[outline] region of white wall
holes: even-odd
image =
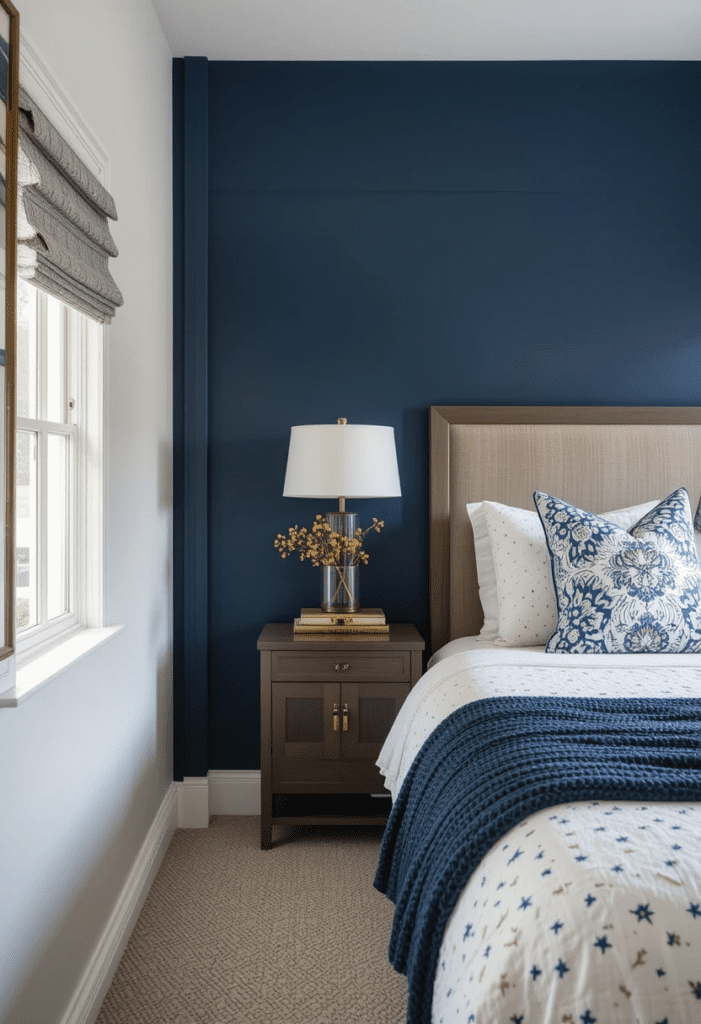
[[[57,1024],[87,963],[172,778],[172,612],[171,586],[172,306],[171,55],[150,0],[17,0],[23,30],[110,156],[110,187],[120,216],[112,231],[120,253],[112,272],[126,299],[109,330],[105,363],[106,535],[105,594],[106,623],[125,623],[126,629],[17,708],[0,708],[0,1020],[5,1024]]]

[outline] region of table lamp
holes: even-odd
[[[355,536],[359,523],[359,514],[346,511],[345,500],[379,497],[400,497],[401,493],[393,427],[377,425],[349,424],[345,418],[339,418],[336,424],[301,425],[292,427],[289,448],[283,496],[339,500],[338,512],[329,512],[324,515],[332,531],[349,538]],[[322,566],[322,607],[328,610],[355,611],[359,605],[358,567],[344,563],[345,573],[339,582],[337,566]]]

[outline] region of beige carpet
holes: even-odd
[[[393,905],[372,887],[380,843],[380,832],[274,829],[274,836],[284,840],[269,852],[259,850],[259,818],[218,816],[206,830],[178,830],[172,840],[102,1006],[96,1024],[357,1024],[403,1024],[406,1010],[406,978],[395,973],[386,958]]]

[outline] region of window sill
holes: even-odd
[[[22,703],[94,650],[105,643],[124,629],[124,624],[106,627],[84,629],[58,644],[50,650],[23,664],[16,669],[14,685],[0,694],[0,707],[16,707]]]

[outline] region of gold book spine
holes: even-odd
[[[386,624],[386,618],[382,609],[361,609],[355,612],[326,613],[313,609],[302,608],[300,616],[294,619],[296,624],[320,625],[324,624],[335,625],[356,625],[371,624],[382,625]]]
[[[332,626],[371,625],[386,625],[386,619],[370,617],[370,618],[350,616],[343,616],[333,619],[312,619],[304,617],[297,617],[294,621],[296,625],[302,625],[323,627],[327,625]]]
[[[313,632],[301,632],[295,631],[294,635],[294,639],[302,642],[327,640],[334,634],[319,631]],[[367,632],[357,633],[352,634],[352,642],[363,641],[369,641],[380,642],[389,640],[389,633],[373,633]]]
[[[295,628],[301,627],[308,628],[316,628],[320,629],[331,628],[365,627],[364,626],[377,628],[387,625],[386,620],[359,620],[346,617],[335,621],[308,620],[303,618],[295,618],[294,621]]]
[[[295,633],[313,634],[316,633],[326,634],[333,633],[342,634],[355,633],[369,633],[380,634],[389,633],[389,625],[332,625],[328,624],[310,625],[303,625],[295,623],[294,629]]]

